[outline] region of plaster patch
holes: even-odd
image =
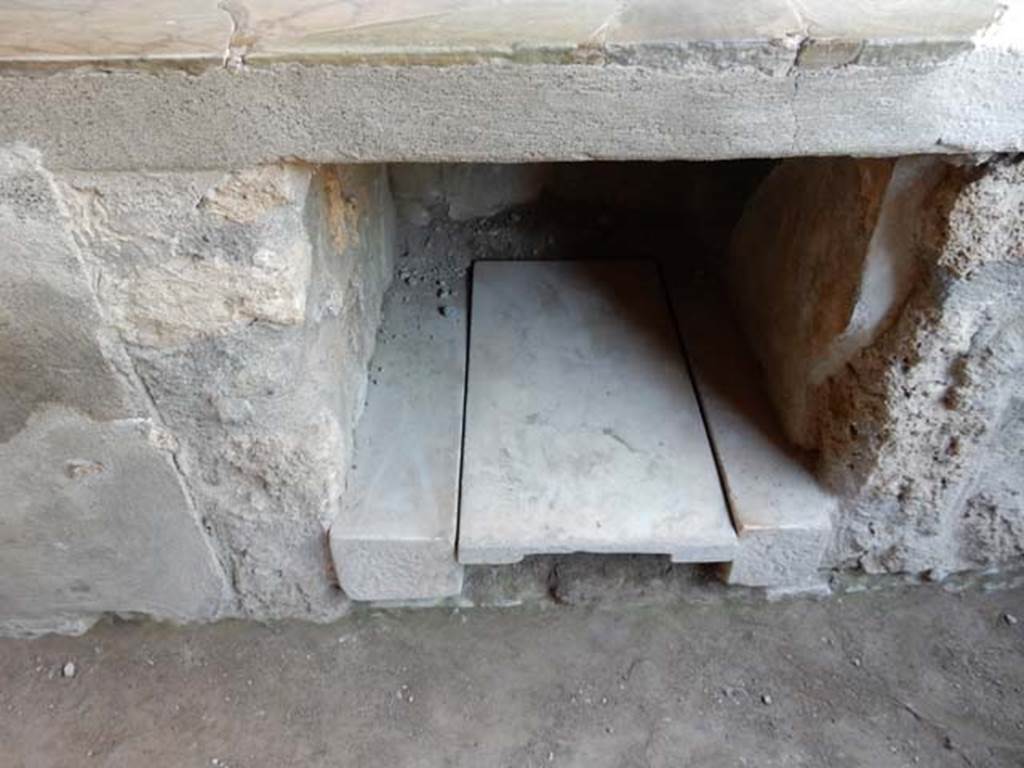
[[[334,248],[339,252],[344,252],[346,248],[357,248],[360,243],[359,227],[360,209],[356,198],[347,191],[341,173],[324,173],[325,198],[327,229]]]
[[[280,325],[299,325],[305,320],[307,289],[311,266],[311,249],[307,240],[298,240],[280,254],[264,248],[255,253],[252,267],[213,260],[205,261],[178,259],[163,264],[141,267],[127,279],[115,279],[101,290],[111,309],[117,327],[128,342],[148,346],[177,346],[194,339],[225,334],[257,321]]]
[[[274,164],[232,172],[217,186],[205,193],[200,205],[202,209],[239,223],[252,223],[258,221],[272,209],[299,201],[304,197],[310,181],[310,171],[303,166],[291,164]]]

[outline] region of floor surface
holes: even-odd
[[[1024,590],[950,592],[933,585],[831,598],[768,603],[751,599],[702,602],[538,601],[517,608],[360,611],[333,625],[228,623],[186,628],[121,622],[100,624],[84,637],[0,641],[0,763],[9,768],[53,766],[389,766],[872,766],[1021,766],[1024,761]],[[69,661],[75,675],[62,674]]]

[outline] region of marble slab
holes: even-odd
[[[727,571],[728,583],[782,589],[805,588],[822,582],[817,570],[831,536],[831,520],[837,506],[836,498],[820,485],[812,470],[812,458],[786,441],[762,384],[762,373],[734,323],[725,298],[713,283],[695,284],[683,278],[670,278],[671,293],[739,540],[736,554]]]
[[[22,0],[0,5],[0,60],[43,63],[136,61],[173,63],[189,59],[232,64],[311,59],[343,62],[444,63],[510,58],[527,63],[601,61],[592,54],[605,45],[765,42],[807,37],[814,38],[967,41],[993,23],[1004,7],[995,0],[854,0],[838,4],[833,0],[759,0],[755,2],[723,3],[712,0],[353,0],[155,0],[145,3],[122,0]]]
[[[148,0],[144,3],[113,0],[22,0],[0,3],[0,61],[18,61],[29,63],[95,61],[99,62],[130,61],[206,61],[217,64],[223,61],[232,29],[232,18],[213,0]]]
[[[458,559],[463,563],[512,563],[526,555],[571,552],[668,554],[678,562],[713,562],[731,560],[736,540],[677,334],[655,264],[648,262],[476,262],[474,269]]]
[[[354,465],[350,469],[340,511],[328,534],[340,584],[351,599],[380,601],[436,599],[460,593],[463,573],[455,558],[466,359],[466,288],[463,281],[445,282],[450,294],[439,300],[434,282],[397,280],[387,294],[376,352],[372,361],[366,407],[356,431]]]
[[[709,40],[737,41],[759,39],[779,39],[800,32],[802,22],[790,2],[763,2],[723,3],[718,0],[634,0],[625,4],[608,30],[607,37],[609,42],[622,44]]]
[[[801,24],[807,35],[818,38],[862,39],[886,39],[892,41],[921,40],[969,40],[1003,15],[1008,5],[991,0],[896,0],[794,0],[793,4]]]
[[[590,41],[617,12],[618,0],[410,0],[382,3],[369,0],[352,0],[348,2],[297,4],[288,0],[264,0],[249,5],[254,42],[246,57],[252,62],[283,57],[401,59],[408,57],[445,61],[491,56],[514,57],[518,49],[549,52],[571,50]]]

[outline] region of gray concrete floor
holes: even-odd
[[[531,599],[522,607],[359,611],[332,625],[227,623],[185,629],[148,623],[105,622],[83,637],[0,641],[0,763],[4,766],[462,766],[1021,766],[1024,757],[1024,588],[953,593],[934,585],[852,594],[824,601],[804,599],[775,603],[696,592],[698,599],[582,598]],[[75,676],[63,677],[60,669],[71,660]]]

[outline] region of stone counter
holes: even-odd
[[[147,4],[145,11],[113,0],[86,4],[31,0],[0,10],[0,144],[27,143],[42,150],[47,167],[102,170],[147,168],[200,169],[236,167],[296,158],[312,162],[585,160],[590,159],[704,159],[831,154],[892,155],[928,152],[1009,152],[1024,149],[1024,5],[1018,0],[856,2],[762,0],[735,8],[702,0],[544,0],[411,0],[383,3],[188,0]]]

